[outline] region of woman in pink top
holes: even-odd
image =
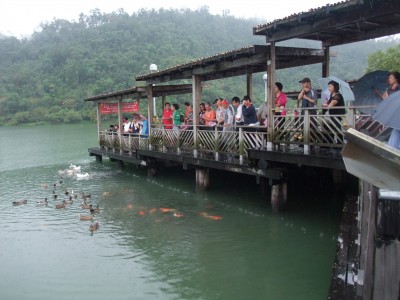
[[[274,114],[280,116],[286,116],[286,108],[287,98],[286,94],[282,92],[283,87],[282,83],[278,82],[275,82],[275,87],[274,85],[276,95],[275,106]],[[278,125],[278,128],[282,127],[284,123],[285,122],[283,117],[279,117],[277,120]]]

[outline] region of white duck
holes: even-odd
[[[79,180],[80,179],[89,178],[89,174],[87,173],[81,174],[77,173],[76,176]]]

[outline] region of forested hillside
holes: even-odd
[[[93,120],[95,111],[90,103],[86,103],[82,100],[89,96],[123,89],[135,85],[134,75],[147,73],[150,64],[155,63],[161,69],[213,54],[254,44],[265,44],[264,38],[252,36],[252,27],[263,22],[259,20],[239,19],[229,15],[219,16],[211,15],[206,7],[195,11],[187,10],[142,10],[132,14],[127,13],[122,10],[109,14],[104,14],[97,10],[92,11],[90,15],[81,15],[77,22],[58,20],[42,25],[40,30],[28,38],[20,40],[14,37],[0,36],[0,125],[34,122],[78,122],[82,120]],[[331,49],[337,52],[337,57],[332,59],[331,73],[346,79],[357,79],[365,72],[369,54],[393,46],[396,41],[388,40],[363,42]],[[220,96],[244,95],[245,89],[243,78],[234,78],[228,80],[208,83],[203,95],[206,100]],[[312,78],[318,78],[320,71],[320,65],[299,69],[283,70],[278,72],[278,79],[284,83],[285,89],[293,89],[298,87],[298,80],[306,75]],[[262,73],[254,77],[257,93],[255,98],[261,102],[263,88]],[[182,96],[175,101],[185,101]]]

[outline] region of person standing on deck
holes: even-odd
[[[316,90],[312,88],[310,78],[306,77],[301,80],[298,82],[302,84],[302,89],[298,96],[298,100],[301,101],[301,108],[303,109],[308,108],[313,108],[317,106],[318,94]],[[318,126],[315,120],[311,117],[310,120],[310,130],[317,130]],[[310,109],[309,111],[309,115],[312,116],[317,115],[317,110],[315,109]],[[302,116],[306,113],[302,109],[301,114]],[[303,128],[303,126],[300,127]]]
[[[206,126],[206,130],[211,130],[215,127],[216,123],[216,117],[215,112],[212,108],[211,103],[207,102],[206,104],[205,102],[205,108],[206,110],[203,116],[203,120],[204,120]]]
[[[268,114],[268,110],[267,101],[264,101],[259,107],[257,113],[257,118],[259,122],[260,126],[266,126],[267,123],[266,122]]]
[[[240,102],[240,98],[236,96],[232,98],[231,102],[234,108],[235,106],[236,108],[236,113],[234,119],[234,124],[236,127],[236,125],[240,126],[244,124],[243,121],[242,109],[242,105]]]
[[[383,100],[384,100],[390,95],[396,92],[400,92],[400,73],[398,72],[392,72],[388,74],[388,79],[389,87],[383,96]],[[400,149],[400,130],[393,128],[390,136],[388,141],[388,145],[397,149]]]
[[[129,133],[130,128],[131,124],[132,123],[128,121],[128,118],[123,118],[123,133],[125,134]]]
[[[398,72],[392,72],[388,74],[388,82],[389,86],[388,88],[382,96],[383,101],[384,100],[390,95],[395,92],[400,91],[400,73]]]
[[[223,128],[224,124],[225,113],[225,109],[222,104],[222,99],[220,98],[216,98],[218,99],[215,99],[214,103],[216,106],[216,117],[217,127],[220,132]]]
[[[204,103],[200,103],[199,108],[200,112],[199,110],[199,125],[205,126],[203,125],[205,125],[205,121],[203,117],[206,111],[205,105]],[[204,127],[200,127],[200,129],[204,129]]]
[[[228,101],[224,99],[221,103],[225,110],[224,120],[223,131],[231,131],[233,127],[234,121],[234,109],[232,105],[230,105]]]
[[[173,111],[172,111],[170,103],[166,102],[164,106],[164,108],[162,118],[162,124],[163,124],[165,129],[172,129],[173,125],[173,118],[172,120]]]
[[[318,94],[316,90],[312,88],[311,84],[311,80],[307,77],[306,77],[301,80],[298,82],[302,84],[302,89],[298,96],[298,100],[301,100],[301,108],[305,108],[316,107],[317,105]],[[310,110],[310,114],[315,114],[317,110]],[[302,110],[301,115],[304,115],[304,110]]]
[[[283,126],[285,122],[284,116],[286,116],[286,108],[287,98],[286,94],[282,92],[283,88],[283,84],[279,82],[275,82],[275,86],[274,87],[276,96],[275,103],[274,115],[277,116],[282,116],[277,118],[277,125],[278,129],[282,129]]]
[[[248,125],[258,123],[256,110],[255,108],[253,104],[252,106],[252,101],[248,95],[245,95],[242,100],[243,104],[242,109],[243,118],[244,122],[244,125]]]
[[[175,130],[179,130],[180,127],[182,122],[181,121],[181,113],[179,109],[179,105],[175,103],[173,105],[172,103],[173,119],[173,129]]]

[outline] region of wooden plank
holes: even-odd
[[[380,188],[393,189],[398,189],[400,186],[400,151],[393,148],[384,143],[372,138],[353,129],[349,129],[344,137],[348,141],[342,151],[342,156],[348,172]]]
[[[272,161],[282,163],[287,163],[294,164],[298,166],[304,165],[309,166],[327,168],[345,170],[345,166],[339,152],[338,151],[334,152],[331,152],[331,157],[327,156],[319,156],[311,154],[306,155],[301,152],[291,152],[271,151],[252,149],[248,149],[249,157],[251,159],[262,159],[268,161]],[[333,153],[338,154],[333,157]]]
[[[391,300],[392,299],[400,299],[400,291],[399,287],[400,279],[400,240],[389,240],[391,241],[378,240],[377,245],[375,250],[374,279],[373,299]]]
[[[357,210],[356,200],[353,198],[347,198],[344,205],[339,230],[336,254],[332,271],[332,278],[328,296],[328,299],[333,300],[337,300],[356,299],[357,288],[353,281],[353,275],[352,265],[356,260],[356,252],[357,246],[354,242],[357,234],[357,224],[356,220]]]

